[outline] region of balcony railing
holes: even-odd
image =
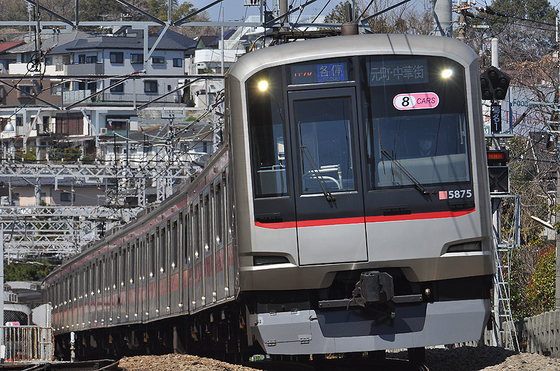
[[[65,73],[67,75],[99,75],[103,74],[103,63],[85,63],[83,64],[70,64],[64,65]]]

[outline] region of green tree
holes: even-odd
[[[528,301],[533,311],[532,315],[554,310],[555,306],[555,281],[556,259],[556,251],[555,246],[549,246],[538,258],[535,272],[528,287]]]
[[[48,262],[40,261],[38,262],[21,263],[13,264],[6,264],[4,268],[5,280],[6,282],[15,281],[39,281],[45,278],[56,266],[55,264]]]

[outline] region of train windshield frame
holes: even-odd
[[[444,188],[450,186],[472,189],[470,157],[465,67],[451,59],[439,56],[371,55],[310,61],[265,69],[250,77],[246,82],[250,149],[254,196],[258,199],[290,196],[290,194],[331,193],[354,191],[362,192],[386,189],[418,188],[427,186]],[[335,97],[325,97],[323,102],[312,102],[313,95],[326,89],[341,91],[346,88],[352,89],[352,106],[357,124],[352,128],[347,117],[336,124],[331,120],[326,123],[335,125],[348,153],[344,154],[345,163],[323,163],[320,158],[332,158],[332,149],[324,145],[325,153],[305,153],[321,147],[305,142],[305,131],[313,126],[316,139],[323,137],[335,144],[337,138],[327,138],[331,129],[322,133],[317,130],[320,120],[312,121],[313,111],[323,115],[330,104],[337,104]],[[309,104],[293,103],[289,96],[295,92],[309,92]],[[297,111],[310,122],[303,126],[290,120],[297,120],[291,111]],[[315,180],[314,190],[303,185],[305,176]],[[318,78],[319,71],[330,70],[331,77]],[[431,148],[422,154],[421,146],[427,146],[431,141]],[[357,182],[363,182],[363,190],[358,189]],[[347,102],[339,104],[347,110]],[[297,146],[301,148],[303,154],[298,154]],[[303,164],[291,163],[299,159]],[[344,179],[344,168],[349,176]]]

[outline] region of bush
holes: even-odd
[[[556,258],[556,250],[554,246],[550,246],[539,255],[534,275],[532,277],[527,290],[527,296],[529,305],[533,312],[532,315],[534,315],[554,310],[555,306],[555,292]]]

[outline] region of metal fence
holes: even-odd
[[[2,326],[3,342],[0,338],[0,357],[7,362],[34,361],[52,361],[54,352],[54,338],[52,328],[45,328],[38,326]]]

